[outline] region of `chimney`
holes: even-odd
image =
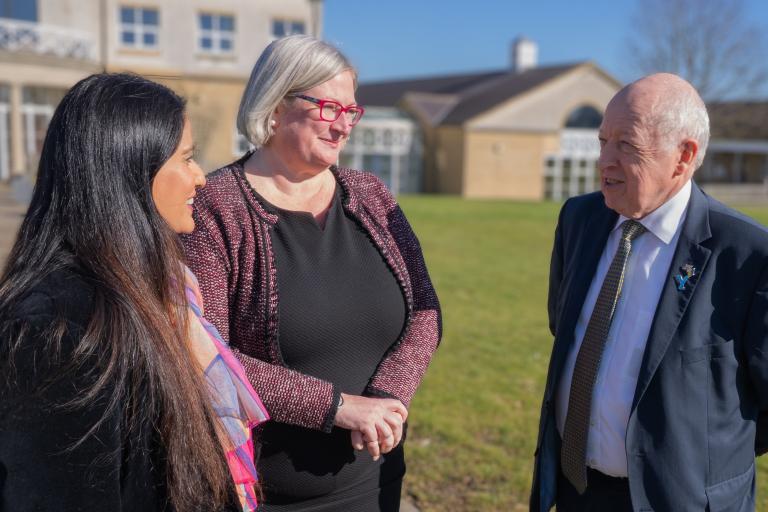
[[[538,52],[538,47],[536,43],[521,36],[517,38],[513,41],[511,55],[511,65],[513,72],[520,73],[537,66]]]

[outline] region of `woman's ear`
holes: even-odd
[[[282,115],[285,111],[285,105],[283,99],[277,106],[270,117],[269,126],[273,130],[279,126]]]

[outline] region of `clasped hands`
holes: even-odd
[[[407,418],[408,412],[404,405],[397,399],[364,397],[342,393],[343,405],[338,409],[334,422],[336,426],[350,430],[352,446],[357,450],[367,449],[375,461],[379,456],[390,451],[400,443],[403,432],[403,425]]]

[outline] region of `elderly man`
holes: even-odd
[[[599,132],[601,191],[567,200],[560,213],[551,262],[548,312],[554,343],[542,407],[530,510],[547,512],[556,502],[558,511],[752,511],[755,506],[755,455],[763,452],[768,432],[760,417],[768,411],[768,231],[755,222],[706,196],[690,179],[703,160],[709,136],[708,116],[702,100],[692,86],[673,74],[653,74],[625,87],[609,103]]]

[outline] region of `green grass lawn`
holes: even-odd
[[[546,301],[549,259],[559,204],[463,200],[457,198],[424,196],[401,198],[402,206],[419,237],[443,308],[444,338],[410,410],[406,494],[423,511],[510,511],[526,509],[531,479],[539,409],[552,342],[547,326]],[[758,510],[768,510],[768,460],[760,460],[758,478]],[[750,208],[743,211],[768,225],[768,208]]]

